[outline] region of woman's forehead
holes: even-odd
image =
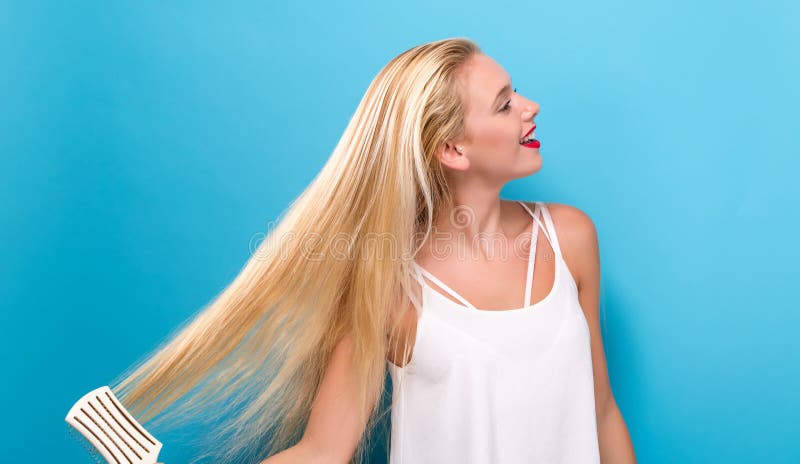
[[[464,80],[468,107],[475,112],[491,112],[500,95],[510,90],[510,77],[503,68],[487,55],[477,54],[465,66]]]

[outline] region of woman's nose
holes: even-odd
[[[525,106],[525,111],[523,111],[522,115],[522,119],[524,120],[528,120],[533,119],[534,116],[538,114],[539,106],[534,103],[529,103],[529,104]]]

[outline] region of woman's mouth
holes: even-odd
[[[540,148],[540,142],[535,139],[535,131],[536,125],[534,125],[527,134],[523,138],[520,142],[521,145],[530,148]]]

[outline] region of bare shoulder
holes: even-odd
[[[558,203],[544,203],[551,214],[554,223],[559,233],[563,230],[565,234],[589,234],[594,233],[595,227],[593,221],[589,215],[580,209],[570,205]],[[562,224],[562,229],[558,229],[558,224]]]
[[[569,236],[591,234],[595,232],[594,222],[588,214],[576,207],[567,204],[542,202],[550,213],[560,242],[563,235],[567,240]],[[535,202],[525,202],[532,210],[535,206]]]
[[[562,254],[578,286],[580,287],[582,278],[591,270],[599,252],[598,247],[597,231],[594,222],[590,216],[579,208],[565,204],[544,202],[551,215]]]

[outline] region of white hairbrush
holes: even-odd
[[[75,436],[73,429],[82,435],[76,438],[84,444],[89,443],[87,449],[98,464],[97,452],[110,464],[157,464],[158,455],[163,444],[145,430],[143,426],[133,418],[116,397],[108,386],[103,386],[86,394],[72,406],[65,419],[70,427],[70,432]]]

